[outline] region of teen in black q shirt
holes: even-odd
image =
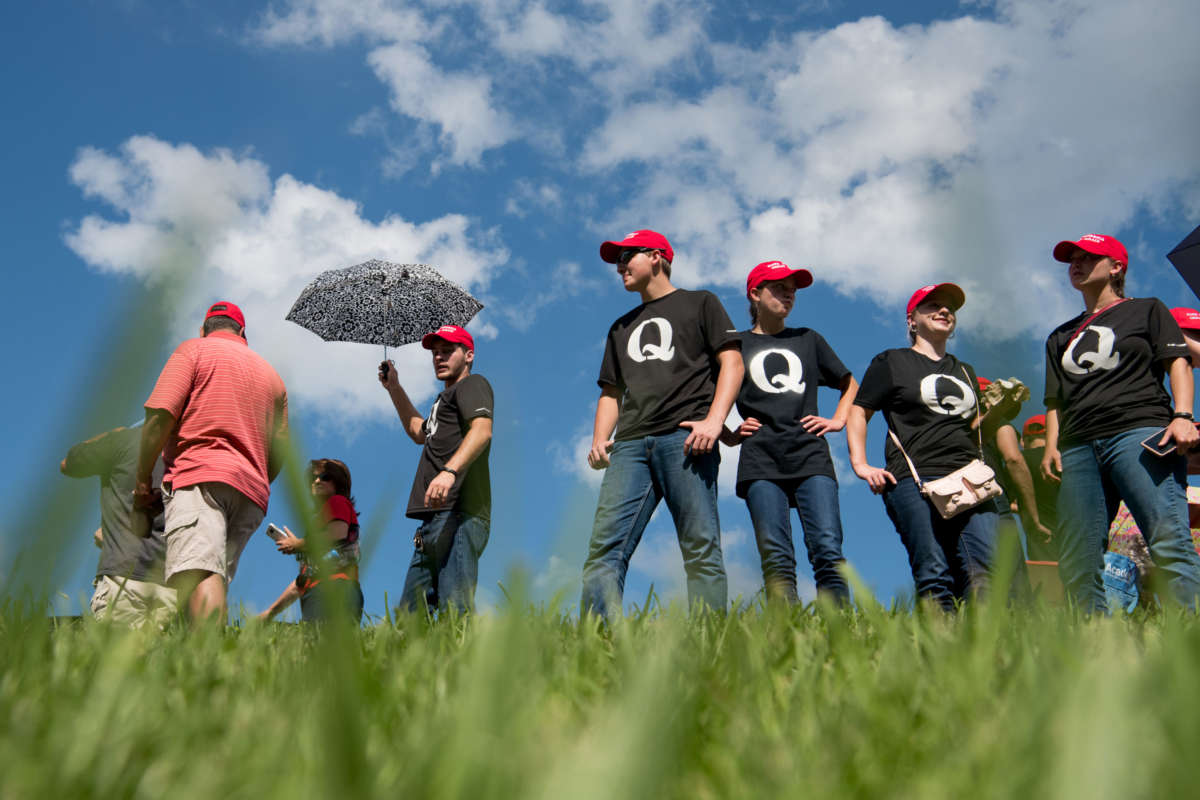
[[[808,328],[789,328],[783,323],[793,306],[797,289],[809,287],[814,280],[807,269],[793,269],[778,260],[758,264],[747,276],[747,291],[753,326],[740,334],[745,374],[736,404],[744,420],[736,433],[727,430],[722,440],[730,446],[741,445],[736,491],[747,503],[761,560],[767,598],[779,597],[790,603],[798,602],[796,560],[788,511],[793,506],[801,519],[806,549],[818,591],[843,604],[850,594],[838,566],[844,561],[837,479],[825,434],[842,430],[858,384],[820,333]],[[831,419],[818,416],[817,386],[839,387],[842,396]]]
[[[923,482],[940,478],[980,457],[979,439],[971,424],[977,414],[975,370],[946,351],[946,343],[956,327],[956,312],[966,300],[962,290],[952,283],[925,286],[915,292],[906,307],[911,348],[886,350],[875,357],[866,371],[847,422],[847,439],[852,468],[884,499],[885,508],[907,550],[918,596],[931,599],[951,613],[958,601],[985,588],[991,569],[997,519],[994,502],[988,501],[945,520],[919,490],[902,454],[888,436],[885,470],[868,465],[866,457],[866,423],[875,411],[881,411],[913,462]]]
[[[639,293],[643,303],[618,319],[608,331],[598,382],[601,387],[588,462],[595,469],[605,469],[582,580],[581,611],[611,618],[619,613],[629,561],[658,502],[665,499],[675,524],[687,579],[689,604],[724,611],[727,600],[727,583],[720,543],[716,482],[719,459],[718,441],[743,376],[737,333],[717,298],[711,292],[678,290],[670,283],[673,250],[664,235],[643,229],[629,234],[622,241],[602,243],[599,254],[604,261],[616,264],[625,290]]]
[[[1193,381],[1186,342],[1170,312],[1157,298],[1126,299],[1123,292],[1129,257],[1123,245],[1111,236],[1088,234],[1078,240],[1058,242],[1053,251],[1054,259],[1069,264],[1069,280],[1084,300],[1085,312],[1053,330],[1046,342],[1046,447],[1041,466],[1044,477],[1061,483],[1058,499],[1060,573],[1067,589],[1081,606],[1090,612],[1107,610],[1102,580],[1107,533],[1120,499],[1125,501],[1176,601],[1194,608],[1200,595],[1200,559],[1191,543],[1186,498],[1186,462],[1183,453],[1194,446],[1198,438],[1192,419]],[[1165,455],[1154,455],[1141,444],[1152,437],[1152,442],[1176,447]],[[1170,376],[1171,396],[1163,387],[1164,376]]]

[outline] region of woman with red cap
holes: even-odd
[[[762,262],[748,274],[747,287],[752,327],[740,334],[745,373],[736,403],[743,422],[736,433],[726,430],[721,439],[729,446],[741,445],[736,491],[747,503],[761,560],[766,595],[798,603],[796,560],[789,517],[789,508],[795,508],[801,520],[806,548],[818,591],[839,603],[848,602],[849,590],[839,567],[842,562],[842,530],[835,470],[824,434],[842,430],[858,384],[822,336],[812,329],[785,327],[785,320],[794,304],[796,290],[810,286],[814,279],[807,269],[793,269],[779,261]],[[838,387],[842,396],[831,419],[818,416],[817,386]]]
[[[921,492],[920,485],[954,472],[981,457],[980,435],[973,423],[978,416],[977,377],[972,367],[946,352],[947,342],[956,328],[956,311],[966,302],[964,293],[956,284],[945,283],[921,287],[912,296],[906,308],[910,347],[886,350],[875,357],[867,369],[847,421],[847,439],[852,469],[883,499],[887,512],[907,550],[918,596],[938,603],[945,611],[954,612],[957,602],[986,588],[991,568],[997,521],[995,502],[987,500],[945,520]],[[866,456],[867,423],[876,410],[883,412],[891,433],[885,448],[886,468],[870,466]]]
[[[1058,242],[1053,251],[1054,259],[1069,264],[1069,281],[1082,297],[1085,310],[1053,331],[1046,341],[1046,447],[1040,470],[1048,479],[1061,481],[1058,503],[1060,571],[1065,587],[1086,611],[1107,610],[1102,580],[1107,532],[1120,500],[1124,499],[1176,601],[1193,608],[1200,593],[1200,558],[1192,547],[1186,504],[1186,452],[1200,440],[1192,420],[1193,381],[1186,342],[1170,312],[1157,298],[1126,299],[1124,289],[1128,258],[1125,247],[1113,237],[1089,233],[1078,240]],[[1148,447],[1171,448],[1165,455],[1155,455]],[[1170,396],[1163,385],[1164,375],[1170,380]]]
[[[297,556],[300,563],[300,573],[270,607],[258,616],[263,620],[271,620],[298,598],[301,603],[302,619],[309,622],[329,622],[335,615],[358,624],[362,616],[364,600],[359,580],[359,524],[351,489],[350,472],[344,463],[335,459],[317,459],[310,462],[312,477],[310,489],[316,510],[313,533],[306,539],[295,536],[289,528],[283,527],[284,536],[276,541],[278,552]]]

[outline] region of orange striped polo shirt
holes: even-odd
[[[243,338],[228,331],[216,331],[205,337],[186,340],[178,346],[164,367],[144,408],[168,411],[177,422],[164,450],[165,473],[163,482],[177,489],[205,482],[220,482],[235,488],[266,511],[270,492],[268,465],[272,438],[287,431],[287,401],[284,383],[267,361],[249,348]]]

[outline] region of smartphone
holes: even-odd
[[[283,530],[271,522],[266,529],[266,533],[273,541],[279,541],[287,535]]]
[[[1159,445],[1158,443],[1166,432],[1168,428],[1164,428],[1158,430],[1141,442],[1142,446],[1150,452],[1160,456],[1166,456],[1176,452],[1176,444],[1173,439],[1169,440],[1165,445]]]

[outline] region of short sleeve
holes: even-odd
[[[464,423],[477,418],[485,418],[492,419],[494,415],[494,399],[492,387],[486,379],[478,375],[470,375],[462,381],[457,391],[455,400],[460,418]]]
[[[1058,408],[1061,404],[1060,382],[1057,368],[1058,364],[1054,344],[1055,335],[1053,333],[1047,338],[1045,352],[1045,386],[1043,404],[1047,409]]]
[[[334,495],[328,499],[323,509],[324,522],[330,522],[336,520],[345,522],[349,525],[357,524],[357,515],[352,504],[349,499],[341,495]]]
[[[71,447],[65,459],[65,474],[72,477],[106,476],[110,474],[126,448],[122,446],[122,438],[117,431],[110,431]]]
[[[851,373],[837,356],[832,348],[820,334],[813,332],[815,339],[815,349],[821,385],[837,388],[844,377]]]
[[[1165,305],[1159,299],[1153,299],[1148,312],[1147,324],[1155,360],[1158,361],[1169,358],[1184,357],[1191,361],[1185,338],[1177,323]]]
[[[890,395],[893,388],[893,382],[886,352],[878,355],[873,359],[865,372],[855,399],[855,405],[875,411],[886,407]]]
[[[711,352],[715,353],[719,350],[732,344],[740,350],[741,346],[741,336],[734,326],[719,299],[713,293],[704,291],[701,309],[701,319],[706,343]]]
[[[609,331],[606,338],[605,349],[597,381],[601,388],[608,386],[613,386],[622,391],[625,387],[620,375],[620,367],[617,359],[614,341],[614,328]]]
[[[177,419],[181,417],[191,393],[194,379],[196,358],[195,348],[191,339],[180,344],[172,354],[160,374],[153,390],[145,404],[145,408],[166,411]]]

